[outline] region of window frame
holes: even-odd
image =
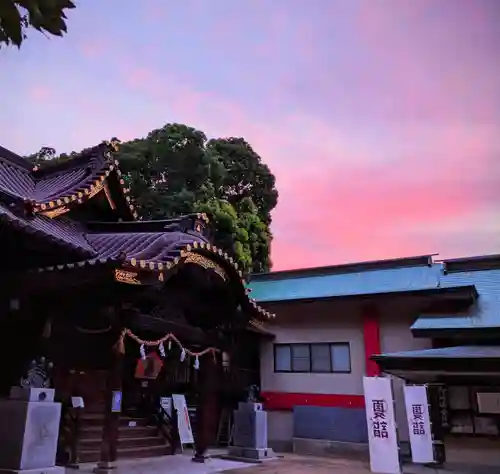
[[[273,365],[274,373],[280,373],[291,374],[298,373],[305,374],[303,373],[320,374],[348,374],[352,373],[352,364],[350,342],[330,342],[304,343],[298,342],[296,343],[277,343],[273,344]],[[330,371],[325,371],[313,370],[312,353],[312,346],[324,346],[326,345],[329,347],[330,367]],[[338,370],[333,370],[332,357],[332,347],[336,347],[334,346],[347,347],[349,355],[349,369],[344,371]],[[309,358],[309,366],[308,370],[293,370],[293,346],[308,346]],[[284,348],[288,348],[290,355],[290,370],[277,370],[276,364],[277,358],[277,352],[278,348]]]

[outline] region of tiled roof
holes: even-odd
[[[106,258],[113,257],[121,253],[126,255],[127,260],[135,259],[139,261],[144,260],[150,262],[166,262],[180,256],[181,252],[187,245],[191,245],[195,242],[200,243],[205,243],[208,241],[202,236],[195,236],[180,232],[162,232],[142,233],[138,232],[136,233],[121,233],[87,234],[87,239],[92,246],[101,258]]]
[[[118,162],[114,160],[112,152],[117,150],[118,141],[107,142],[85,151],[75,157],[64,162],[49,164],[41,168],[34,167],[26,160],[0,146],[0,194],[15,200],[22,200],[32,202],[34,212],[41,213],[80,203],[90,198],[103,187],[103,183],[109,176],[115,176],[121,186],[123,192],[127,192],[118,166]],[[126,207],[131,216],[137,217],[137,213],[129,196],[124,196],[127,202]]]
[[[89,150],[76,159],[54,165],[49,165],[43,169],[38,169],[25,160],[25,167],[18,161],[24,159],[3,148],[0,149],[0,190],[17,197],[34,201],[38,203],[42,203],[68,195],[83,189],[98,177],[103,171],[111,157],[106,156],[106,150],[104,146],[99,146]],[[17,156],[15,162],[12,156]]]
[[[0,191],[12,196],[22,199],[27,198],[32,198],[34,192],[35,182],[32,171],[23,167],[16,163],[5,159],[5,149],[1,148],[0,151]]]
[[[102,166],[92,168],[100,171],[92,173],[90,169],[80,168],[73,169],[66,171],[62,171],[36,181],[33,195],[33,199],[38,202],[47,202],[53,199],[57,199],[63,196],[72,195],[80,189],[84,189],[99,177],[99,173],[104,168]]]
[[[0,205],[0,220],[15,228],[19,229],[32,235],[39,236],[47,240],[66,247],[81,254],[88,257],[95,255],[95,251],[89,244],[84,236],[83,229],[78,223],[61,218],[56,220],[42,215],[34,215],[31,217],[21,217],[8,209]]]
[[[226,253],[209,243],[207,239],[200,233],[189,233],[177,231],[155,232],[140,232],[133,232],[79,233],[80,240],[73,242],[82,248],[91,249],[93,253],[92,257],[83,261],[37,269],[38,272],[60,270],[115,262],[127,266],[136,267],[141,270],[156,272],[160,275],[163,271],[171,269],[185,262],[189,263],[189,256],[194,253],[200,256],[206,255],[214,262],[218,263],[222,269],[223,273],[229,275],[230,279],[238,284],[238,290],[241,294],[242,304],[255,313],[262,319],[268,319],[275,316],[258,305],[254,299],[248,297],[245,288],[245,282],[236,262]],[[81,231],[73,227],[71,231],[77,234]],[[139,225],[137,227],[146,227],[149,223],[145,222],[143,226]],[[117,223],[115,227],[119,229],[121,224]],[[112,228],[114,224],[106,224]]]

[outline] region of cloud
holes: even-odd
[[[438,252],[446,256],[495,250],[493,221],[500,220],[500,160],[500,109],[500,65],[496,59],[499,41],[491,5],[487,0],[418,0],[353,0],[349,2],[314,1],[308,5],[290,0],[285,11],[271,1],[259,0],[259,15],[244,2],[228,4],[221,0],[199,10],[193,1],[167,6],[151,0],[127,15],[149,28],[136,42],[130,34],[130,25],[115,26],[109,38],[97,30],[94,39],[83,41],[77,49],[86,62],[47,73],[45,88],[30,81],[24,115],[31,141],[47,140],[60,151],[78,149],[114,135],[126,140],[145,135],[152,129],[174,120],[200,128],[210,136],[244,136],[275,172],[280,196],[279,204],[273,215],[272,258],[277,269]],[[190,23],[189,32],[179,40],[186,17]],[[21,148],[27,141],[15,138]]]
[[[111,44],[109,39],[105,38],[97,38],[90,36],[92,37],[87,37],[79,43],[79,48],[84,58],[88,60],[95,60],[99,59],[101,60],[109,54],[111,50]]]
[[[460,249],[467,248],[467,241],[485,245],[485,238],[473,229],[467,229],[468,237],[458,238],[456,228],[447,230],[447,223],[462,218],[464,223],[477,213],[499,201],[498,180],[500,176],[496,158],[500,152],[496,125],[460,119],[454,122],[408,121],[377,126],[377,133],[371,134],[359,129],[318,119],[300,112],[276,119],[249,112],[240,104],[228,100],[218,94],[201,91],[174,76],[124,61],[118,74],[132,95],[128,100],[130,114],[117,119],[112,103],[93,103],[86,98],[78,103],[83,116],[95,115],[95,119],[85,127],[85,134],[93,133],[99,140],[115,134],[126,140],[143,135],[164,123],[165,111],[176,120],[196,126],[213,136],[244,135],[268,164],[277,177],[280,201],[273,217],[274,241],[272,253],[275,269],[326,264],[442,251],[443,242],[452,247],[454,242],[446,242],[445,235],[454,235]],[[141,108],[131,107],[132,96]],[[430,235],[426,230],[430,225],[436,230]]]
[[[30,100],[37,102],[45,102],[49,100],[53,95],[53,90],[46,86],[40,85],[33,85],[28,88],[27,94]]]

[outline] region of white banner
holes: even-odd
[[[179,436],[181,444],[193,444],[194,440],[187,406],[185,396],[181,394],[172,394],[173,405],[177,413],[177,420]]]
[[[399,456],[399,450],[396,431],[393,396],[391,379],[382,377],[364,377],[363,382],[367,419],[371,472],[382,474],[401,474]]]
[[[427,387],[424,385],[404,386],[404,393],[406,412],[408,421],[412,460],[415,463],[430,463],[434,461],[434,453],[428,404]]]

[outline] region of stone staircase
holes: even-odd
[[[133,416],[120,416],[117,453],[117,459],[127,459],[153,457],[171,454],[171,450],[170,445],[157,426],[149,425],[147,419]],[[88,462],[99,462],[101,446],[103,426],[104,422],[104,409],[101,405],[93,407],[85,408],[83,413],[80,418],[80,427],[79,460],[81,463]]]

